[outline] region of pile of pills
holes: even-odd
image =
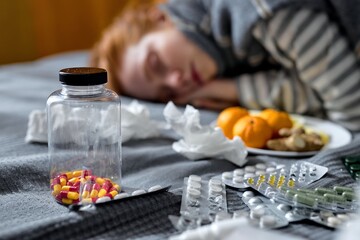
[[[51,179],[50,183],[52,194],[58,202],[67,205],[76,204],[80,202],[83,203],[89,203],[102,202],[106,200],[110,200],[114,198],[120,191],[121,187],[108,178],[104,178],[93,175],[90,170],[75,170],[77,171],[66,172],[58,175],[52,179]]]
[[[266,228],[270,229],[283,227],[288,225],[289,223],[284,214],[281,210],[277,209],[275,205],[269,199],[262,196],[257,196],[251,191],[245,191],[242,195],[242,199],[245,204],[249,207],[250,211],[249,220],[252,224],[261,228]]]
[[[152,186],[148,190],[140,189],[134,190],[130,193],[125,192],[121,192],[121,187],[119,185],[108,178],[104,178],[93,175],[90,170],[76,170],[78,171],[66,172],[58,175],[50,181],[52,193],[56,200],[58,202],[65,205],[99,203],[140,195],[165,189],[159,185]]]
[[[239,188],[240,189],[249,187],[247,183],[246,182],[247,179],[263,175],[274,172],[278,169],[285,167],[285,165],[277,165],[270,163],[264,164],[266,163],[259,163],[255,165],[244,166],[246,167],[235,169],[234,171],[222,173],[221,178],[224,183],[228,186],[235,188]]]
[[[356,195],[353,188],[346,187],[342,186],[335,186],[332,188],[326,188],[320,187],[313,189],[297,188],[299,189],[290,189],[286,187],[281,187],[279,193],[273,198],[277,201],[285,203],[293,206],[300,207],[304,207],[314,209],[325,210],[329,210],[337,212],[348,212],[356,210],[358,206]]]
[[[360,180],[360,156],[347,156],[342,159],[345,166],[347,170],[350,174],[353,179],[356,180]]]
[[[191,175],[184,180],[181,209],[180,208],[180,213],[188,219],[194,219],[199,220],[203,222],[210,222],[214,221],[216,214],[219,212],[227,211],[226,194],[224,185],[220,179],[213,178],[208,181],[203,180],[200,176],[195,175]]]

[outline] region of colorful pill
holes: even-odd
[[[79,191],[79,187],[75,186],[69,186],[65,185],[67,186],[62,186],[61,189],[62,191],[66,191],[77,192]]]
[[[118,191],[114,190],[108,193],[112,196],[113,199],[118,193]]]
[[[354,192],[353,188],[341,186],[334,186],[333,189],[335,191],[339,194],[342,194],[344,192]]]
[[[71,172],[66,172],[65,174],[67,178],[68,179],[74,178],[73,177],[73,173]]]
[[[103,183],[104,185],[105,179],[104,178],[98,177],[97,179],[96,177],[96,181],[95,179],[96,183],[97,183],[101,186]]]
[[[79,199],[79,193],[75,192],[65,191],[61,191],[60,193],[60,197],[62,198],[66,198],[70,199],[75,200]]]
[[[320,188],[315,188],[315,192],[318,194],[323,195],[327,193],[331,194],[335,194],[337,193],[333,190],[332,189],[319,187]]]
[[[342,203],[346,202],[346,200],[343,196],[339,195],[331,194],[330,193],[326,193],[325,195],[324,193],[324,197],[325,201],[329,202],[333,202]]]
[[[356,199],[357,197],[355,193],[351,192],[343,192],[342,195],[344,198],[350,201],[352,201]]]
[[[294,201],[297,203],[301,203],[311,207],[315,207],[317,202],[316,199],[316,198],[303,194],[295,194],[294,197]]]
[[[81,170],[76,170],[78,171],[73,171],[72,174],[73,174],[73,178],[81,177],[83,173],[83,171]]]
[[[93,185],[90,195],[91,198],[95,198],[98,197],[98,194],[100,190],[100,185],[97,183],[93,184]]]

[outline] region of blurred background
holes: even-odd
[[[157,0],[63,0],[59,1],[49,0],[0,0],[0,65],[17,62],[30,61],[45,56],[62,52],[75,50],[90,49],[93,45],[100,37],[102,32],[106,26],[110,24],[115,16],[125,9],[146,2],[160,2]]]

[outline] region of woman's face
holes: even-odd
[[[136,44],[127,49],[122,59],[122,64],[118,74],[121,80],[121,84],[125,94],[139,98],[150,100],[167,101],[186,96],[196,91],[209,81],[214,76],[217,71],[215,62],[203,51],[187,39],[182,33],[172,26],[169,26],[163,29],[148,33]]]

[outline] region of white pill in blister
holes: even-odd
[[[245,191],[242,196],[248,198],[254,197],[254,192],[250,191]]]
[[[146,191],[142,189],[137,190],[133,191],[131,195],[134,196],[140,195],[146,193]]]
[[[116,199],[122,199],[130,196],[129,195],[128,193],[120,193],[118,194],[113,198]]]
[[[253,173],[247,173],[244,175],[244,179],[255,177],[255,174]]]
[[[321,216],[326,218],[327,217],[333,217],[334,216],[333,212],[327,211],[320,211],[319,213]]]
[[[281,211],[286,213],[287,212],[291,210],[292,209],[291,206],[284,204],[279,204],[277,207],[277,209],[281,210]]]
[[[265,212],[265,208],[255,208],[257,209],[252,209],[250,212],[250,218],[253,219],[258,219],[265,215],[266,211]]]
[[[156,185],[151,187],[148,189],[148,192],[153,192],[161,189],[162,187],[160,185]]]
[[[248,203],[251,205],[256,205],[263,202],[262,201],[260,198],[256,197],[253,197],[249,199]]]
[[[327,221],[329,225],[335,227],[341,224],[342,222],[341,220],[336,217],[330,217],[326,219],[328,220]]]
[[[262,216],[260,219],[260,227],[265,228],[267,228],[272,227],[276,225],[276,217],[271,215],[265,215],[267,216]]]
[[[199,198],[201,195],[201,193],[198,189],[188,188],[187,191],[188,196],[194,198]]]
[[[222,181],[219,179],[215,178],[211,178],[209,181],[209,186],[222,186]]]
[[[259,163],[255,165],[256,169],[261,170],[265,170],[266,169],[266,165],[262,163]]]
[[[276,169],[281,169],[285,168],[285,165],[281,164],[280,164],[276,166]]]
[[[213,195],[216,194],[217,194],[217,195],[222,193],[222,189],[223,191],[222,187],[216,186],[211,186],[209,189],[209,193]]]
[[[202,178],[200,176],[196,175],[190,175],[188,179],[188,181],[190,181],[201,182]]]
[[[230,178],[230,181],[233,177],[233,173],[231,172],[223,172],[222,174],[222,178],[226,180],[229,180]]]
[[[255,169],[256,170],[254,166],[247,166],[244,168],[246,173],[255,173]]]
[[[111,198],[107,196],[103,196],[105,197],[101,197],[96,200],[96,203],[102,203],[106,202],[111,201]]]
[[[188,186],[186,187],[191,188],[200,189],[201,187],[201,183],[200,182],[190,181],[189,183],[188,181]]]
[[[255,172],[256,177],[257,176],[264,175],[267,173],[265,171],[259,170]]]
[[[244,177],[240,176],[235,176],[233,179],[233,183],[238,184],[240,184],[244,182]]]
[[[233,218],[237,218],[246,217],[248,216],[248,213],[246,211],[242,210],[236,210],[238,211],[234,211],[233,214]]]
[[[236,169],[233,171],[233,175],[236,176],[243,176],[245,174],[245,170],[241,168],[242,169]]]
[[[266,172],[269,173],[276,171],[277,170],[273,167],[270,167],[266,169]]]

